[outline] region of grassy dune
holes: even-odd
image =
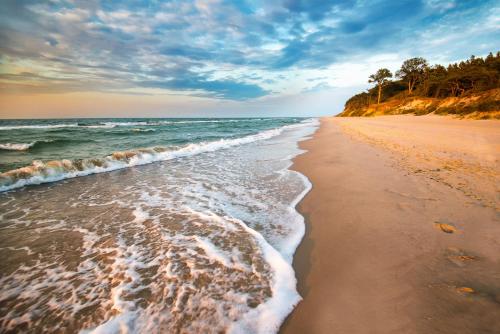
[[[478,119],[500,119],[500,89],[493,89],[485,92],[473,94],[463,97],[432,98],[424,97],[415,97],[398,95],[379,104],[373,103],[367,106],[354,106],[347,104],[343,112],[337,116],[344,117],[394,115],[407,114],[424,115],[428,114],[445,115],[454,115],[465,118]]]

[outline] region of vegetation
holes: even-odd
[[[416,84],[422,82],[423,79],[428,68],[428,64],[426,60],[420,57],[415,57],[417,58],[412,58],[404,61],[400,69],[396,72],[396,76],[400,78],[407,83],[408,87],[408,94],[412,94],[414,88]]]
[[[389,82],[389,78],[392,78],[392,74],[388,69],[384,68],[383,69],[379,69],[375,74],[370,75],[368,83],[376,83],[378,88],[378,95],[377,104],[381,103],[380,102],[382,89],[384,85],[385,85]]]
[[[436,110],[439,101],[446,98],[455,97],[465,98],[477,95],[486,96],[485,92],[500,88],[500,51],[495,54],[491,53],[484,58],[472,56],[467,60],[445,66],[439,64],[430,66],[424,58],[417,57],[406,60],[396,74],[395,80],[391,80],[392,74],[388,69],[382,68],[368,78],[370,83],[375,83],[375,87],[354,96],[346,102],[346,111],[349,110],[348,114],[352,116],[359,115],[365,115],[368,109],[377,107],[372,105],[372,96],[377,96],[377,105],[384,101],[392,105],[396,101],[406,101],[419,98],[423,100],[430,101],[424,110],[414,111],[418,114],[423,114],[431,112],[442,113],[467,113],[476,112],[499,111],[498,93],[490,94],[490,97],[471,105],[467,104],[459,110],[440,110]]]

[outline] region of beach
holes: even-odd
[[[372,118],[323,118],[319,129],[312,139],[301,142],[300,147],[308,152],[295,158],[293,168],[308,177],[314,187],[297,207],[306,219],[306,234],[295,255],[293,264],[298,280],[298,291],[303,299],[281,327],[282,333],[500,333],[500,222],[498,204],[500,141],[500,123],[496,121],[473,121],[434,116],[385,116]]]
[[[500,133],[497,121],[475,121],[429,116],[392,116],[372,118],[307,118],[14,120],[0,122],[1,155],[0,192],[0,332],[46,331],[98,333],[191,332],[277,333],[312,333],[497,333],[500,328],[500,231],[498,202]]]

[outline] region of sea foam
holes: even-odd
[[[36,144],[36,142],[32,142],[30,143],[4,143],[0,144],[0,149],[3,150],[23,151],[27,150]]]
[[[22,151],[26,151],[35,146],[39,144],[46,143],[50,143],[55,142],[52,140],[38,140],[28,143],[0,143],[0,150]]]
[[[10,130],[29,129],[44,129],[59,128],[63,128],[78,127],[78,124],[74,123],[71,123],[67,124],[62,124],[42,125],[16,125],[0,126],[0,130]]]

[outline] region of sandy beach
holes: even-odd
[[[308,176],[314,187],[299,205],[299,210],[306,218],[306,234],[295,255],[294,264],[298,280],[298,291],[304,298],[282,326],[283,333],[500,333],[500,240],[499,195],[500,121],[472,121],[433,116],[385,116],[374,118],[324,118],[313,138],[300,144],[308,152],[295,159],[293,168]]]

